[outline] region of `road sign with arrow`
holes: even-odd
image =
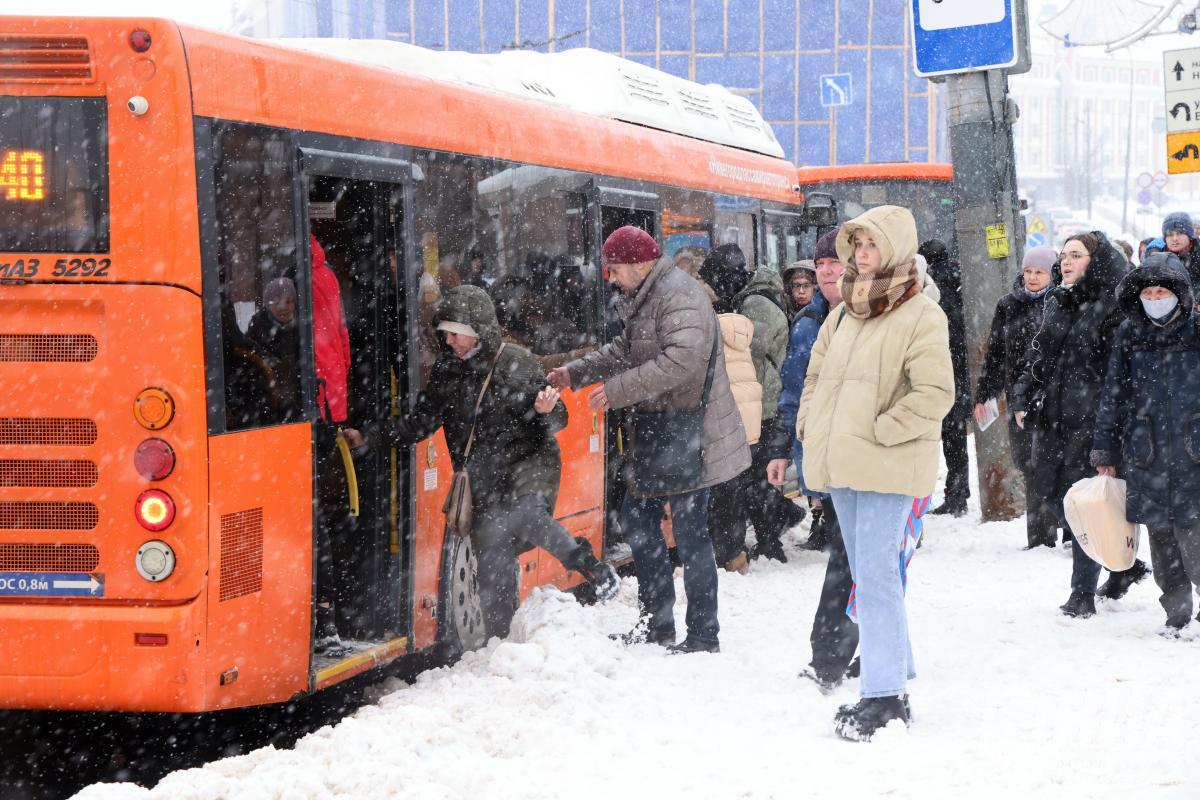
[[[1165,122],[1167,138],[1168,172],[1172,174],[1200,172],[1200,47],[1164,52]]]

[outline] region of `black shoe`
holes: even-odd
[[[625,645],[646,644],[653,644],[666,647],[675,644],[675,632],[673,628],[654,629],[650,628],[650,618],[643,615],[629,632],[622,634],[609,634],[609,638],[620,642]]]
[[[1095,613],[1094,595],[1083,591],[1072,591],[1068,601],[1059,608],[1065,616],[1077,618],[1087,618],[1093,616]]]
[[[842,681],[841,678],[831,679],[827,679],[818,674],[813,665],[806,665],[798,674],[798,676],[814,683],[822,695],[828,695],[833,693],[840,685]]]
[[[961,517],[965,515],[967,511],[967,503],[965,499],[956,499],[946,498],[941,505],[928,513],[935,515],[950,515],[954,517]]]
[[[1046,540],[1028,544],[1021,549],[1024,551],[1036,550],[1039,547],[1056,548],[1056,543],[1052,540]]]
[[[1166,620],[1165,626],[1168,631],[1174,631],[1176,634],[1188,625],[1192,620],[1190,613],[1184,614],[1177,614],[1169,616]]]
[[[719,653],[720,649],[719,644],[715,642],[707,642],[696,639],[689,634],[684,640],[667,648],[668,654],[713,653]]]
[[[1143,560],[1135,560],[1134,564],[1129,569],[1119,572],[1110,573],[1109,577],[1103,585],[1097,591],[1098,596],[1111,600],[1118,600],[1124,596],[1132,585],[1144,579],[1151,572]]]
[[[877,731],[894,720],[901,720],[907,728],[910,718],[910,709],[906,695],[871,698],[864,698],[853,706],[842,706],[835,716],[835,731],[840,737],[852,741],[869,741]]]
[[[828,544],[828,539],[823,514],[823,510],[819,508],[812,509],[812,523],[809,538],[801,545],[801,549],[811,551],[821,551],[825,550]]]
[[[581,564],[574,567],[591,585],[597,602],[604,603],[616,596],[620,589],[620,579],[615,570],[610,564],[597,560],[592,553],[589,545]]]
[[[756,559],[760,557],[778,561],[782,563],[787,563],[787,558],[781,542],[777,539],[766,539],[768,540],[758,542],[752,550],[750,554],[750,559]]]

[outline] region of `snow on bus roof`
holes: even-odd
[[[717,84],[702,85],[587,47],[552,53],[509,51],[493,54],[476,54],[457,51],[436,51],[401,42],[377,40],[314,38],[269,39],[275,44],[431,78],[540,101],[601,117],[624,121],[780,158],[785,155],[770,126],[750,101]]]

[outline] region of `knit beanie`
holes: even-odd
[[[1057,255],[1052,247],[1045,245],[1029,249],[1025,252],[1022,263],[1022,269],[1030,268],[1037,269],[1044,272],[1048,275],[1053,275],[1053,265],[1057,259]]]
[[[661,250],[653,237],[643,230],[634,226],[624,226],[611,233],[602,245],[602,256],[604,264],[638,264],[657,260],[661,255]]]
[[[817,241],[813,258],[814,262],[826,258],[838,259],[838,255],[836,249],[836,243],[839,229],[834,229],[827,232],[823,235]]]
[[[1169,234],[1173,232],[1181,232],[1186,234],[1190,238],[1194,238],[1194,229],[1191,217],[1187,212],[1174,212],[1166,216],[1162,224],[1162,234],[1164,239]]]

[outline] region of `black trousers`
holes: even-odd
[[[1025,487],[1027,543],[1031,547],[1041,545],[1054,546],[1057,541],[1058,520],[1055,514],[1051,513],[1036,487],[1032,451],[1032,432],[1018,428],[1011,414],[1008,417],[1008,428],[1011,454],[1015,464],[1022,474]]]
[[[835,507],[830,499],[823,503],[823,520],[828,540],[828,562],[810,637],[812,653],[811,666],[821,680],[832,682],[840,681],[854,656],[859,640],[859,628],[845,612],[853,583],[847,555]]]
[[[317,566],[316,599],[319,604],[334,603],[338,598],[338,591],[333,542],[335,535],[348,521],[348,492],[344,467],[336,445],[336,426],[318,425],[316,432],[316,469],[317,527],[316,534]]]
[[[722,566],[746,548],[747,522],[753,523],[758,543],[779,542],[784,531],[802,519],[799,509],[765,478],[767,465],[771,459],[765,441],[751,445],[752,462],[747,470],[725,483],[711,489],[708,510],[709,529],[717,564]]]
[[[969,460],[966,433],[966,421],[952,421],[947,418],[942,424],[942,448],[947,467],[947,475],[945,487],[945,501],[965,502],[970,495],[969,470]]]
[[[1169,619],[1183,620],[1191,616],[1193,609],[1193,584],[1200,582],[1200,527],[1187,528],[1180,526],[1157,527],[1148,527],[1148,534],[1154,578],[1161,592],[1160,602]]]

